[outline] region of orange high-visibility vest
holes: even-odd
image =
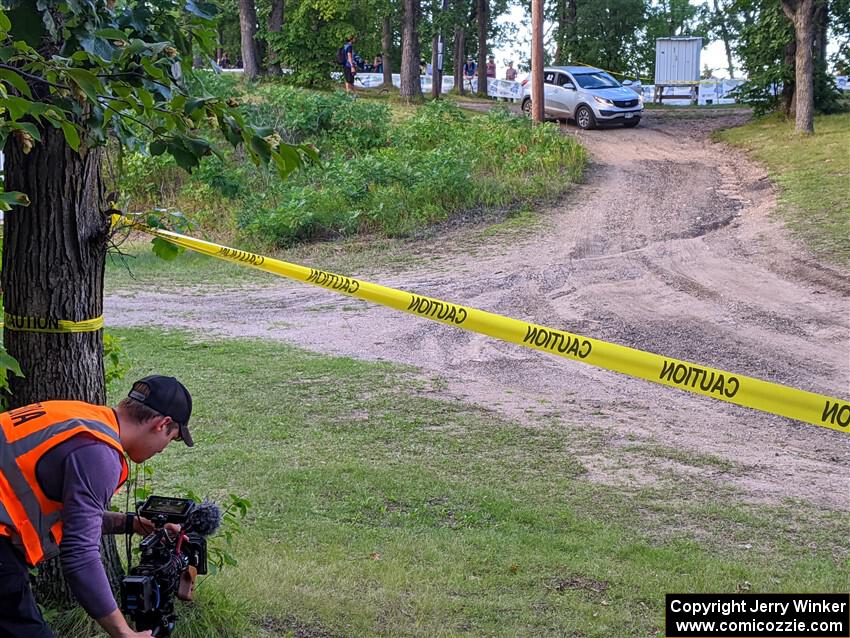
[[[22,407],[0,414],[0,534],[10,537],[12,542],[24,555],[28,563],[33,566],[58,554],[62,535],[62,503],[47,498],[38,482],[35,470],[39,461],[51,449],[77,435],[85,435],[105,442],[118,451],[122,465],[121,477],[115,491],[127,480],[129,469],[119,437],[119,427],[115,413],[111,408],[74,401],[48,401]]]

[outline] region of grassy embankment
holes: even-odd
[[[189,178],[169,158],[130,153],[123,160],[122,192],[128,195],[130,211],[169,207],[179,209],[215,238],[263,248],[293,246],[305,241],[346,238],[365,233],[380,237],[410,237],[437,223],[487,211],[500,210],[503,217],[539,201],[557,197],[569,190],[582,173],[587,155],[575,139],[561,135],[556,125],[533,126],[528,119],[500,111],[483,114],[466,112],[449,100],[428,103],[418,108],[394,104],[387,100],[351,99],[340,93],[317,93],[274,84],[243,88],[231,78],[202,77],[206,90],[240,101],[243,115],[251,125],[274,131],[279,138],[293,144],[311,144],[320,150],[321,165],[309,165],[281,180],[274,173],[252,167],[240,152],[221,146],[221,155],[207,157]]]
[[[850,265],[850,149],[850,113],[815,117],[815,136],[800,136],[794,133],[794,122],[775,116],[755,120],[743,126],[720,132],[717,137],[723,141],[746,149],[752,157],[766,165],[771,179],[779,186],[779,213],[790,229],[816,254],[837,264]]]
[[[845,537],[847,517],[797,502],[769,507],[744,503],[729,486],[728,476],[758,471],[708,455],[690,455],[637,441],[620,452],[606,447],[616,414],[599,413],[597,429],[578,428],[556,413],[538,419],[533,429],[505,420],[493,412],[441,397],[442,383],[401,367],[322,356],[258,340],[209,341],[195,334],[120,329],[134,367],[129,377],[165,370],[180,376],[195,395],[195,449],[175,445],[153,461],[156,493],[178,495],[186,489],[222,500],[234,492],[254,503],[233,550],[240,564],[202,582],[198,606],[182,609],[177,638],[225,636],[562,636],[642,638],[661,635],[664,591],[844,591],[850,588]],[[585,480],[585,458],[604,452],[616,469],[619,453],[645,456],[647,469],[664,462],[656,483],[616,489]],[[116,401],[125,390],[119,382],[110,395]]]

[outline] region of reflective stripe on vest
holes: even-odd
[[[20,436],[10,438],[9,433],[15,424],[7,413],[0,415],[0,527],[5,526],[14,545],[18,547],[31,565],[58,554],[62,533],[62,504],[47,498],[37,481],[36,468],[38,461],[50,450],[73,437],[81,434],[90,436],[108,444],[119,453],[122,469],[118,487],[126,480],[129,471],[116,425],[108,422],[116,420],[110,409],[77,402],[47,402],[21,408],[11,414],[36,414],[38,420],[21,428]],[[77,418],[69,417],[76,409],[89,418]],[[48,422],[53,418],[62,419],[53,423]]]

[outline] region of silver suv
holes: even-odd
[[[581,129],[591,129],[602,123],[621,123],[627,127],[638,126],[643,110],[643,98],[627,86],[622,85],[609,74],[597,68],[580,66],[564,66],[544,68],[544,113],[546,117],[562,120],[573,119]],[[524,113],[531,114],[531,97],[529,93],[523,97],[521,105]],[[526,92],[530,93],[530,78],[523,82]]]

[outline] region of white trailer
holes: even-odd
[[[700,55],[702,47],[702,37],[668,37],[656,39],[655,90],[655,102],[661,102],[664,98],[673,99],[689,98],[696,101],[700,77]],[[665,95],[665,89],[673,88],[672,94],[669,90]],[[682,89],[688,90],[686,94],[681,93]]]

